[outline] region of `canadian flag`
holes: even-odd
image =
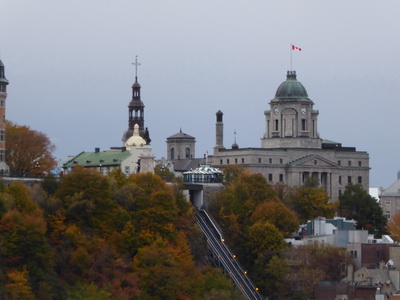
[[[291,45],[293,51],[294,50],[302,51],[302,49],[293,45]]]

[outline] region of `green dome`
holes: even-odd
[[[302,98],[303,100],[304,98],[308,99],[308,95],[306,90],[302,84],[296,79],[296,72],[294,71],[288,71],[287,74],[287,80],[282,83],[281,83],[276,92],[275,98],[279,98],[296,99]]]

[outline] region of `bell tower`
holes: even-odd
[[[145,107],[141,99],[141,86],[138,82],[137,72],[137,68],[141,65],[137,60],[137,55],[134,63],[133,64],[135,67],[135,81],[132,87],[132,99],[128,106],[128,130],[124,133],[122,141],[124,145],[128,139],[133,135],[134,130],[134,126],[137,124],[139,127],[139,135],[146,140],[146,144],[150,144],[150,140],[149,133],[148,129],[144,127],[144,109]]]
[[[7,86],[9,83],[5,76],[5,69],[4,65],[0,59],[0,174],[4,172],[8,171],[8,167],[6,163],[5,154],[5,142],[6,144],[5,137],[5,130],[6,126],[5,123],[6,103],[7,93]]]

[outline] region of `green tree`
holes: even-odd
[[[289,268],[287,261],[281,258],[277,255],[274,255],[268,262],[266,267],[264,270],[263,274],[265,278],[261,283],[262,285],[259,287],[264,287],[264,293],[270,297],[267,299],[279,299],[280,294],[283,288],[285,288],[284,280]]]
[[[155,175],[157,175],[168,182],[171,182],[175,177],[174,173],[173,172],[169,170],[169,168],[161,164],[157,164],[154,169],[154,170]]]
[[[115,224],[113,214],[115,212],[116,204],[111,198],[111,191],[109,181],[107,177],[103,176],[94,170],[85,169],[82,167],[78,166],[73,168],[72,172],[62,178],[60,186],[54,195],[62,200],[63,205],[66,210],[67,221],[73,222],[88,230],[98,230],[111,233],[115,228],[111,225]]]
[[[233,300],[235,299],[240,300],[244,299],[243,295],[234,287],[232,281],[231,281],[223,276],[221,269],[211,268],[209,267],[205,269],[203,278],[204,278],[202,288],[201,299],[212,300]]]
[[[69,288],[67,296],[67,300],[109,300],[113,299],[112,294],[104,290],[98,288],[96,285],[92,284],[78,284],[74,286],[72,286]]]
[[[45,134],[35,130],[31,130],[29,126],[21,126],[6,120],[6,160],[11,172],[20,175],[27,173],[43,174],[48,172],[56,166],[56,161],[52,153],[55,149],[55,146]]]
[[[368,192],[363,189],[361,185],[357,184],[348,184],[344,192],[339,198],[339,211],[342,216],[348,219],[353,219],[357,221],[356,228],[359,229],[366,229],[371,234],[377,234],[378,236],[387,233],[386,224],[387,226],[387,218],[383,214],[382,209],[377,200],[368,194]]]
[[[53,195],[55,193],[59,186],[59,181],[52,175],[47,175],[43,180],[41,183],[41,186],[45,192],[49,195]]]

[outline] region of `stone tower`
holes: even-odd
[[[135,61],[136,62],[132,64],[136,66],[135,82],[132,86],[132,99],[128,106],[129,113],[128,118],[128,128],[125,132],[122,140],[124,145],[133,134],[134,130],[134,126],[137,124],[139,127],[139,135],[146,140],[146,144],[150,144],[151,139],[150,138],[148,129],[144,127],[144,109],[145,107],[141,99],[141,86],[138,82],[137,78],[137,68],[140,64],[137,61],[137,56]]]
[[[192,159],[196,158],[195,157],[195,142],[196,142],[194,137],[182,132],[182,129],[180,129],[180,132],[171,136],[167,138],[167,160]]]
[[[219,110],[216,114],[216,144],[214,148],[214,152],[216,152],[221,149],[225,149],[225,147],[223,145],[223,113]]]
[[[0,59],[0,173],[2,173],[8,171],[8,167],[6,163],[5,154],[5,127],[6,129],[5,120],[6,107],[7,89],[8,81],[5,76],[5,70],[4,65]]]

